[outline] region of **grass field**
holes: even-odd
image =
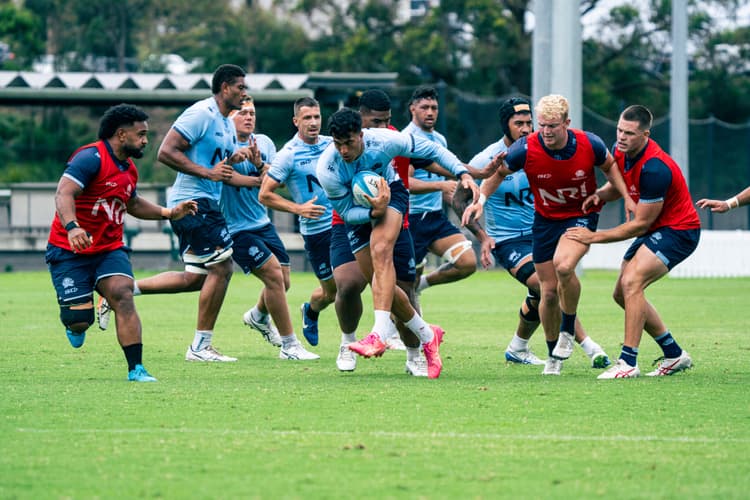
[[[257,299],[259,281],[235,273],[216,331],[215,344],[224,352],[241,359],[235,364],[205,364],[184,362],[184,353],[193,335],[197,295],[137,297],[137,304],[144,327],[144,364],[160,381],[154,384],[127,383],[124,358],[112,331],[90,330],[84,347],[73,351],[65,338],[47,273],[0,274],[0,318],[3,352],[0,364],[0,498],[706,498],[747,498],[750,487],[750,444],[748,279],[664,279],[649,294],[682,346],[691,353],[696,368],[669,378],[598,381],[580,348],[566,364],[561,377],[541,377],[541,367],[507,366],[501,356],[516,324],[522,289],[503,272],[481,272],[459,284],[429,289],[421,297],[427,320],[445,327],[444,372],[439,380],[415,379],[404,374],[404,352],[389,351],[382,359],[360,360],[355,373],[339,373],[334,364],[340,337],[332,307],[321,315],[320,361],[299,363],[279,360],[277,351],[241,324],[240,315]],[[615,274],[591,271],[584,276],[580,316],[590,335],[616,359],[622,338],[622,314],[610,298]],[[296,328],[300,326],[298,307],[316,283],[312,274],[293,274],[290,301]],[[643,372],[660,353],[655,343],[644,337],[639,360]],[[369,294],[360,334],[372,325]],[[540,331],[531,342],[538,355],[546,354]]]

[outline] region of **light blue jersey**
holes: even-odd
[[[190,145],[189,149],[184,153],[191,161],[207,169],[211,168],[225,158],[230,157],[237,148],[236,130],[232,119],[223,116],[220,112],[214,96],[194,103],[180,115],[172,126]],[[176,179],[170,191],[168,202],[168,207],[173,207],[181,201],[202,198],[208,198],[218,203],[221,197],[222,183],[178,172]]]
[[[530,235],[534,217],[534,207],[533,198],[525,171],[521,169],[506,177],[495,192],[488,198],[484,209],[485,215],[486,232],[496,243],[512,238]],[[478,169],[484,169],[496,155],[508,149],[503,139],[490,145],[472,159],[469,164]]]
[[[265,163],[270,164],[274,161],[277,154],[276,146],[271,139],[267,135],[263,134],[253,134],[252,136],[254,139],[261,155],[262,161]]]
[[[353,177],[358,171],[371,170],[384,177],[389,184],[399,179],[392,164],[393,157],[400,156],[430,159],[445,167],[457,176],[467,172],[461,161],[450,151],[436,143],[408,134],[380,128],[376,129],[363,129],[363,153],[351,163],[345,163],[332,142],[325,150],[318,161],[317,176],[334,208],[347,224],[363,224],[370,221],[369,209],[354,204],[352,196],[351,183]]]
[[[244,230],[255,230],[270,224],[266,206],[260,203],[258,196],[260,186],[250,188],[225,185],[222,192],[220,206],[226,220],[229,231],[232,235]],[[233,165],[234,170],[243,175],[260,177],[260,173],[255,165],[248,160]],[[255,136],[260,149],[261,145],[260,136]],[[239,147],[246,147],[249,143],[239,143]],[[268,139],[274,152],[276,147]],[[268,144],[264,145],[268,153]]]
[[[441,211],[443,204],[441,191],[418,194],[410,194],[409,201],[409,214],[420,214],[428,212]],[[411,121],[402,131],[411,134],[439,144],[447,149],[447,142],[444,136],[437,131],[429,132],[424,131]],[[428,171],[421,168],[414,169],[413,178],[426,182],[444,181],[445,177]]]
[[[317,234],[330,229],[332,217],[332,206],[325,192],[318,181],[316,169],[319,158],[328,145],[332,142],[332,137],[320,135],[316,144],[307,144],[296,134],[279,152],[272,164],[267,174],[277,182],[285,184],[294,202],[298,204],[303,204],[317,195],[316,204],[326,207],[325,213],[318,219],[310,219],[299,215],[300,231],[302,235],[310,235]]]

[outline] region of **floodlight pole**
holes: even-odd
[[[543,95],[560,94],[566,97],[570,105],[571,127],[582,128],[583,105],[582,98],[582,31],[580,14],[577,8],[571,8],[570,2],[555,0],[534,0],[533,12],[535,17],[532,52],[532,98],[535,104]]]
[[[689,132],[688,95],[689,85],[687,47],[688,18],[686,2],[672,1],[672,45],[670,95],[670,154],[680,167],[689,186]]]

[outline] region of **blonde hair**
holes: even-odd
[[[251,105],[254,107],[254,101],[253,97],[248,95],[241,100],[240,109],[237,109],[233,110],[229,113],[229,117],[232,118],[238,113],[245,107]]]
[[[553,94],[542,97],[538,102],[535,108],[536,116],[546,119],[551,119],[562,118],[563,121],[568,118],[569,106],[567,99],[561,95],[557,95]]]

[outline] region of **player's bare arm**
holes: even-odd
[[[131,215],[140,219],[155,220],[161,219],[178,220],[187,215],[195,215],[198,209],[197,202],[190,200],[180,202],[171,209],[153,203],[146,199],[139,196],[135,196],[128,201],[127,212]]]
[[[231,179],[233,171],[231,165],[227,164],[225,158],[210,168],[204,167],[193,162],[187,157],[185,153],[190,147],[189,142],[180,134],[176,130],[172,128],[168,132],[159,149],[157,156],[158,160],[173,169],[186,174],[215,181],[227,181]]]
[[[262,176],[256,176],[244,175],[234,170],[232,176],[229,180],[223,182],[226,184],[235,187],[240,187],[251,188],[260,187],[262,182]]]
[[[481,216],[483,212],[483,207],[487,198],[495,192],[506,176],[512,173],[502,160],[507,153],[503,152],[496,156],[492,162],[499,160],[502,165],[497,168],[494,174],[483,182],[479,188],[479,195],[473,204],[466,208],[462,217],[462,225],[467,226],[473,220],[478,220]]]
[[[565,236],[570,239],[586,244],[616,242],[643,235],[653,223],[662,211],[663,206],[663,202],[658,202],[654,203],[638,203],[636,209],[634,217],[630,220],[620,225],[610,229],[593,232],[585,228],[575,227],[567,229]]]
[[[750,203],[750,186],[733,197],[726,200],[705,199],[701,199],[696,203],[699,208],[706,209],[711,209],[712,212],[723,213],[728,212],[728,211]]]
[[[623,199],[625,204],[625,208],[626,218],[630,218],[630,214],[635,214],[636,208],[636,204],[630,196],[625,182],[619,169],[612,155],[608,152],[605,160],[602,165],[597,166],[605,175],[609,183],[613,186]]]
[[[76,221],[75,204],[75,198],[83,192],[79,185],[73,181],[65,177],[60,178],[55,196],[55,204],[57,213],[61,223],[65,227],[71,222]],[[67,232],[68,239],[71,249],[75,252],[83,250],[91,246],[93,242],[89,233],[83,228],[79,226],[71,229]]]
[[[326,207],[315,203],[317,196],[316,196],[302,204],[297,203],[278,194],[276,191],[282,184],[271,177],[265,176],[262,182],[259,197],[260,202],[272,209],[290,213],[310,219],[318,219],[325,213]]]

